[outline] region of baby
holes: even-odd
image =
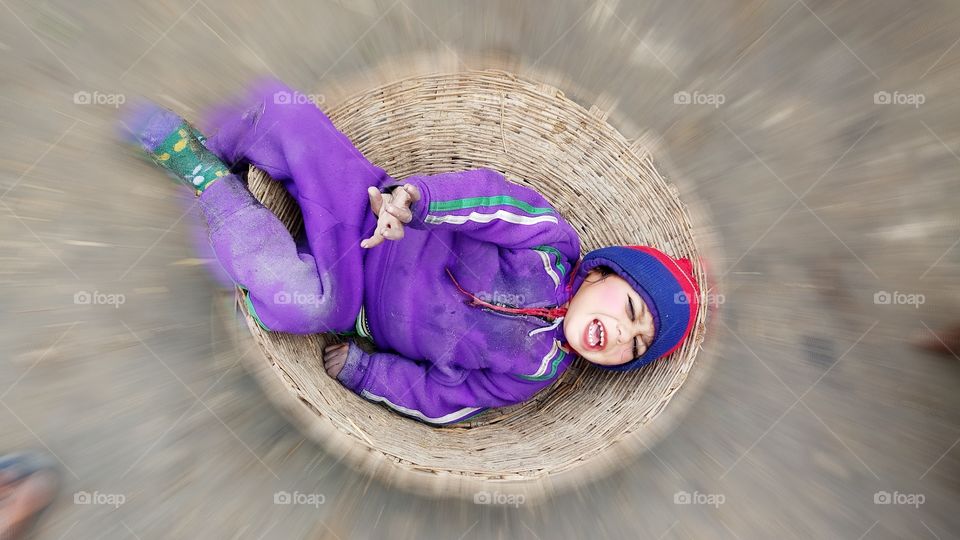
[[[172,112],[149,105],[137,107],[126,125],[155,160],[196,191],[215,254],[226,272],[241,289],[249,312],[265,330],[303,334],[325,332],[370,338],[379,351],[369,354],[351,341],[325,348],[324,369],[352,392],[435,426],[460,422],[488,409],[523,402],[556,380],[577,356],[608,370],[624,371],[640,368],[678,348],[689,334],[697,313],[699,293],[689,260],[677,260],[649,246],[614,246],[597,249],[581,258],[579,236],[543,196],[486,168],[395,180],[364,157],[305,96],[273,79],[254,84],[243,102],[220,107],[204,127],[209,140]],[[295,198],[303,214],[304,234],[293,239],[275,215],[256,201],[239,175],[250,163],[267,172]]]

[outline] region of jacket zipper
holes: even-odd
[[[384,290],[384,285],[387,275],[387,269],[390,258],[391,257],[395,242],[390,240],[385,240],[386,245],[383,247],[387,250],[383,257],[383,261],[384,267],[381,271],[381,277],[378,285],[379,289],[378,295],[376,301],[376,306],[377,308],[375,317],[380,321],[380,333],[382,334],[385,330],[386,326],[384,321],[381,316],[385,310],[381,309],[382,303],[382,298]],[[371,315],[368,313],[368,321]]]

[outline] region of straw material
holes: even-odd
[[[584,251],[611,244],[646,244],[694,261],[694,273],[705,295],[708,289],[688,216],[675,187],[660,177],[646,149],[632,144],[606,122],[606,113],[596,108],[585,110],[551,86],[520,81],[514,75],[496,71],[476,71],[451,74],[415,76],[350,97],[328,112],[333,121],[371,161],[396,178],[481,167],[498,170],[512,181],[538,189],[570,222],[581,236]],[[602,371],[579,359],[556,383],[526,403],[485,413],[466,423],[438,429],[407,419],[348,391],[323,371],[322,348],[338,339],[329,335],[299,336],[262,331],[247,313],[247,325],[262,355],[245,354],[245,361],[269,396],[305,434],[367,474],[420,492],[467,495],[494,485],[502,492],[542,493],[557,478],[573,479],[586,462],[614,461],[603,453],[623,437],[650,428],[646,424],[659,415],[687,378],[704,337],[707,302],[703,300],[692,337],[672,355],[638,371],[623,374]],[[294,231],[302,227],[297,207],[281,186],[256,169],[250,169],[249,189]]]

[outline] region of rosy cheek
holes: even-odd
[[[597,292],[596,300],[597,302],[596,309],[601,312],[609,315],[616,318],[616,307],[619,306],[626,310],[626,299],[625,295],[614,287],[602,287]]]

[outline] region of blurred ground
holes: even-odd
[[[915,333],[960,320],[958,186],[960,142],[960,6],[949,2],[876,0],[497,2],[456,1],[228,2],[217,0],[77,2],[0,0],[0,323],[0,448],[40,447],[53,452],[64,466],[66,486],[36,532],[38,538],[387,538],[724,537],[949,538],[959,533],[960,358],[917,352],[906,341]],[[668,176],[705,205],[723,250],[715,265],[723,315],[705,346],[714,353],[709,379],[687,414],[668,438],[614,475],[540,505],[512,507],[423,499],[353,474],[286,424],[241,369],[212,307],[218,292],[194,251],[196,221],[192,198],[113,141],[118,99],[144,94],[193,117],[257,74],[272,73],[304,91],[317,91],[374,63],[422,54],[454,57],[464,70],[507,64],[569,80],[568,94],[585,106],[599,102],[626,136],[654,139]],[[322,505],[276,505],[276,491],[323,495]]]

